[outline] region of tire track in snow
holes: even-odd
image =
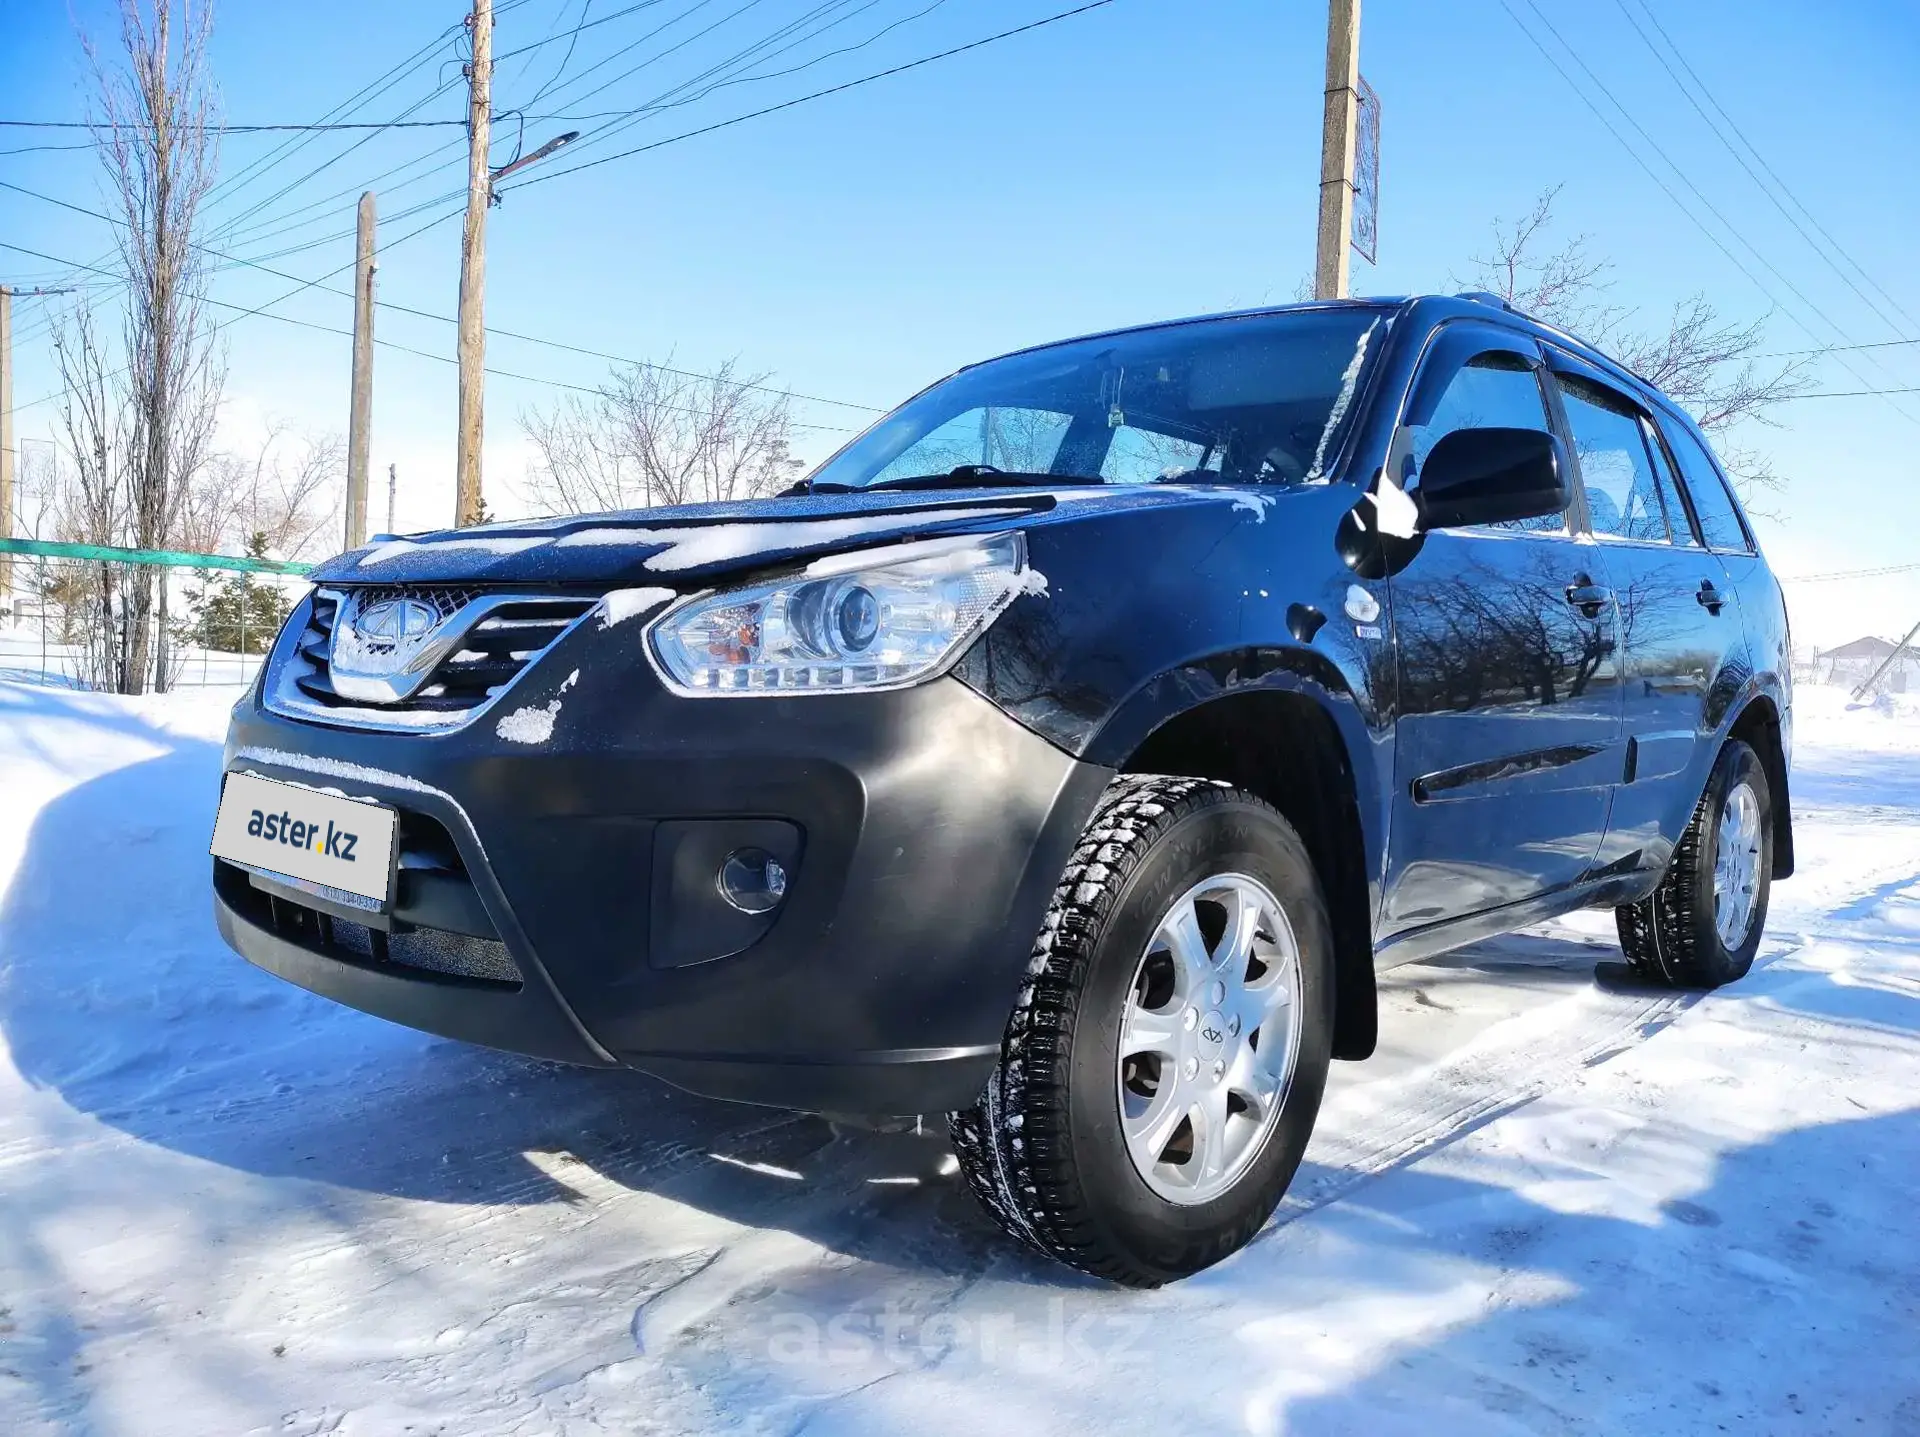
[[[1496,1024],[1466,1046],[1411,1073],[1334,1090],[1324,1102],[1300,1172],[1262,1237],[1331,1203],[1377,1177],[1417,1161],[1491,1121],[1532,1102],[1591,1068],[1653,1038],[1708,993],[1604,987],[1596,985],[1571,998]],[[1919,854],[1909,853],[1828,899],[1820,914],[1790,929],[1773,928],[1756,968],[1777,962],[1831,935],[1859,938],[1845,920],[1920,882]],[[1910,812],[1898,826],[1916,831]],[[1920,829],[1909,835],[1920,849]]]
[[[1648,1039],[1680,1016],[1702,995],[1669,991],[1595,988],[1493,1026],[1465,1047],[1410,1073],[1333,1090],[1325,1100],[1299,1173],[1264,1235],[1337,1200],[1368,1181],[1421,1158],[1494,1119],[1531,1102],[1582,1072]]]

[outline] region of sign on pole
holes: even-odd
[[[1355,149],[1354,196],[1351,242],[1355,251],[1371,264],[1377,263],[1380,173],[1380,101],[1363,76],[1357,84],[1357,128]]]

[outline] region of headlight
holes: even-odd
[[[664,679],[677,692],[694,695],[830,692],[901,687],[940,673],[1021,592],[1044,592],[1044,579],[1026,568],[1024,539],[1016,533],[909,544],[891,550],[835,556],[817,561],[801,573],[776,582],[703,595],[663,614],[648,629],[649,646]]]

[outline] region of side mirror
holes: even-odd
[[[1413,498],[1419,510],[1422,530],[1526,520],[1562,513],[1571,499],[1558,442],[1552,434],[1528,428],[1462,428],[1446,434],[1434,445],[1421,468]]]

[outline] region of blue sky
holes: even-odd
[[[489,323],[620,355],[706,368],[732,356],[807,394],[885,406],[963,362],[1023,344],[1124,323],[1291,298],[1311,264],[1325,6],[1271,0],[1120,0],[1085,15],[835,97],[510,193],[490,219]],[[1367,0],[1362,67],[1384,102],[1381,265],[1354,267],[1361,293],[1448,288],[1491,232],[1557,184],[1559,229],[1615,261],[1613,299],[1654,316],[1696,291],[1737,320],[1767,316],[1770,350],[1920,337],[1920,329],[1855,274],[1872,308],[1801,237],[1709,131],[1622,14],[1638,0],[1507,0],[1550,49],[1543,14],[1687,176],[1677,178],[1560,50],[1560,61],[1752,276],[1700,232],[1541,56],[1500,0]],[[1906,0],[1660,0],[1659,17],[1680,51],[1791,191],[1896,303],[1920,317],[1915,255],[1920,16]],[[1780,409],[1780,427],[1746,433],[1790,480],[1762,534],[1779,570],[1792,577],[1920,561],[1920,393],[1900,397],[1809,399]],[[226,119],[237,124],[314,120],[415,52],[459,18],[457,4],[225,0],[213,55]],[[379,184],[383,217],[463,185],[458,130],[324,138],[219,195],[209,219],[221,224],[267,201],[223,247],[252,258],[332,235],[331,242],[263,262],[305,280],[347,263],[356,189],[392,167],[421,162]],[[668,136],[1043,17],[1067,0],[853,0],[827,12],[845,22],[763,67],[777,70],[901,24],[853,52],[648,117],[618,139],[577,147],[577,161]],[[561,81],[536,108],[552,114],[632,109],[817,6],[817,0],[662,0],[584,31]],[[275,418],[305,429],[345,429],[348,340],[257,317],[230,325],[229,435],[238,443]],[[401,466],[400,527],[446,522],[452,509],[453,366],[383,348],[377,355],[373,461]],[[75,22],[111,38],[100,0],[7,0],[0,57],[0,118],[77,119],[86,98]],[[1819,644],[1904,629],[1920,617],[1920,574],[1792,586],[1801,637]],[[449,219],[382,255],[380,298],[450,315],[456,302],[459,223]],[[526,457],[517,414],[563,393],[545,382],[497,377],[488,382],[488,489],[495,512],[513,513]],[[97,221],[0,189],[0,238],[70,260],[98,261],[108,236]],[[92,159],[79,150],[0,154],[0,178],[92,209],[101,205]],[[1824,358],[1815,375],[1822,391],[1920,385],[1920,344]],[[595,384],[603,361],[495,336],[488,362],[542,380]],[[534,43],[577,18],[580,0],[501,0],[496,51]],[[36,301],[20,301],[17,403],[55,388]],[[562,61],[561,44],[501,64],[495,109],[525,106]],[[351,117],[389,120],[436,89],[450,42]],[[269,302],[294,286],[243,266],[218,273],[214,296],[239,307]],[[821,458],[861,410],[800,404],[802,453]],[[380,337],[450,357],[452,326],[382,311]],[[310,290],[274,312],[346,329],[349,301]],[[233,177],[284,137],[230,136],[222,166]],[[59,267],[0,250],[0,275],[19,285],[55,278]],[[0,152],[82,135],[0,130]],[[675,24],[570,87],[565,81],[670,19]],[[382,224],[387,241],[457,207],[457,202]],[[49,435],[53,405],[20,413],[23,438]],[[457,82],[413,118],[457,118]],[[651,65],[590,98],[581,92],[650,57]],[[1690,180],[1754,249],[1711,218]],[[719,19],[719,28],[670,55],[666,47]],[[633,0],[592,0],[589,17],[610,15]],[[334,162],[283,197],[274,193],[335,155]],[[565,126],[532,122],[530,144]],[[529,175],[577,162],[565,152]]]

